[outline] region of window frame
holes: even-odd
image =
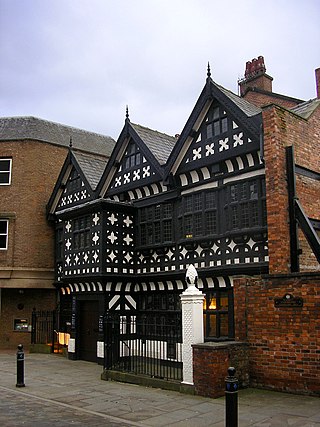
[[[73,246],[74,250],[79,250],[83,249],[88,248],[91,246],[90,237],[90,233],[91,229],[90,225],[91,221],[90,219],[90,215],[85,215],[80,217],[73,220],[73,230],[72,234],[73,242]],[[85,221],[85,222],[84,226],[82,226],[81,221]]]
[[[260,228],[266,226],[266,205],[264,185],[264,180],[259,178],[253,178],[255,179],[243,180],[226,185],[224,192],[224,204],[223,208],[225,221],[225,232],[232,232],[242,230]],[[252,186],[256,187],[256,191],[252,193]]]
[[[138,214],[138,240],[140,246],[145,246],[169,244],[173,243],[174,237],[173,223],[174,217],[174,207],[172,203],[166,202],[140,208]]]
[[[223,341],[230,340],[234,339],[234,311],[233,288],[224,288],[222,289],[218,288],[216,289],[211,289],[207,291],[204,298],[203,309],[204,337],[204,341]],[[224,335],[221,333],[222,327],[222,316],[226,316],[227,320],[228,330],[228,335]],[[214,334],[211,334],[211,318],[215,315],[215,330]],[[216,309],[210,308],[210,300],[214,295],[216,299]],[[227,308],[221,305],[221,301],[222,297],[227,297],[228,303]]]
[[[218,210],[219,206],[219,195],[218,190],[207,190],[184,195],[179,202],[177,216],[179,233],[178,240],[203,238],[209,236],[214,236],[219,234]],[[211,213],[213,216],[214,230],[209,230],[207,218]],[[211,198],[210,206],[208,201],[208,199],[214,195],[214,202]]]
[[[9,250],[8,249],[9,231],[9,220],[7,219],[1,218],[0,221],[6,223],[6,232],[4,233],[1,232],[1,227],[0,230],[0,237],[5,236],[5,246],[3,247],[0,246],[0,250],[3,251]]]
[[[0,176],[7,174],[8,174],[8,178],[7,182],[1,182],[1,178],[0,181],[0,186],[6,186],[11,185],[12,173],[12,158],[8,158],[4,157],[2,158],[0,158],[0,163],[3,162],[8,162],[9,160],[9,166],[8,170],[1,170],[1,167],[0,170]]]

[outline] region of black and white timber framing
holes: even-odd
[[[48,205],[49,217],[56,221],[56,285],[61,291],[61,298],[71,298],[72,335],[76,337],[79,313],[76,301],[86,299],[98,299],[100,317],[111,311],[139,315],[144,297],[154,295],[163,296],[169,301],[170,296],[180,294],[186,288],[185,273],[188,266],[193,263],[199,274],[198,286],[209,298],[211,294],[218,305],[204,308],[208,320],[205,339],[233,339],[233,300],[232,289],[233,277],[238,274],[251,275],[268,272],[268,252],[265,195],[265,174],[261,148],[263,140],[261,110],[214,82],[209,73],[204,87],[180,136],[172,137],[131,122],[127,114],[123,129],[107,164],[93,155],[85,159],[71,149]],[[171,316],[167,305],[162,301],[155,310]],[[179,303],[172,309],[179,312]],[[223,323],[225,314],[228,324]]]

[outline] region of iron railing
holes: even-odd
[[[106,369],[125,372],[168,380],[182,381],[182,336],[181,315],[175,316],[168,319],[164,316],[148,316],[122,315],[113,312],[106,315],[104,324],[105,338],[105,359],[104,364]]]

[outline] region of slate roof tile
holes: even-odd
[[[96,153],[109,157],[116,142],[111,137],[65,125],[33,117],[4,117],[0,118],[0,141],[17,140],[21,140],[25,139],[41,141],[68,147],[70,142],[70,137],[72,137],[73,148],[87,152]]]

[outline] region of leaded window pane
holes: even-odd
[[[202,228],[203,224],[202,223],[202,214],[200,213],[198,213],[194,215],[194,230],[193,234],[196,236],[200,236],[204,233],[202,233]]]
[[[221,121],[221,132],[223,133],[227,131],[228,129],[228,122],[227,118],[223,118]]]
[[[214,126],[213,132],[215,136],[220,134],[220,123],[221,122],[217,121],[213,123],[213,128]]]
[[[166,241],[171,241],[172,239],[172,222],[167,220],[163,222],[163,240]]]
[[[250,227],[249,207],[249,204],[247,203],[243,203],[241,206],[241,225],[243,228],[247,228]]]
[[[215,234],[217,231],[217,215],[216,211],[209,211],[211,212],[206,212],[205,216],[206,228],[207,234]]]
[[[207,193],[206,194],[206,209],[211,209],[216,207],[216,194],[213,192],[209,192]]]

